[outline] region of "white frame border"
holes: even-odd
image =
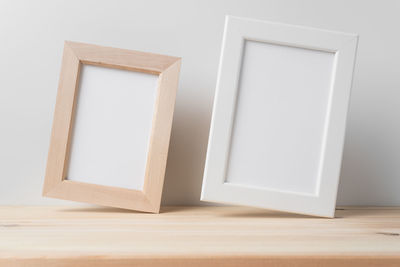
[[[250,206],[325,217],[333,217],[335,209],[337,190],[339,180],[345,131],[347,113],[358,39],[358,35],[323,30],[305,27],[227,16],[225,22],[225,28],[217,82],[204,176],[201,200]],[[334,72],[332,82],[331,95],[328,105],[328,113],[326,121],[326,134],[324,141],[321,162],[322,166],[319,179],[319,183],[316,195],[284,191],[225,183],[227,166],[230,154],[231,136],[235,116],[236,102],[244,41],[246,40],[256,41],[335,53]]]

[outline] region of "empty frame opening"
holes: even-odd
[[[226,182],[248,186],[266,188],[273,190],[312,194],[316,194],[319,176],[326,124],[331,93],[335,54],[333,53],[247,40],[244,46],[237,99],[236,110],[231,139],[230,156],[226,176]]]
[[[151,132],[153,115],[156,98],[158,75],[87,65],[83,65],[81,71],[70,148],[70,154],[67,175],[66,179],[74,181],[139,190],[143,189],[148,150]]]

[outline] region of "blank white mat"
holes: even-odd
[[[236,184],[268,188],[275,190],[312,194],[316,194],[321,164],[320,160],[326,131],[326,122],[328,114],[335,55],[332,53],[252,41],[246,41],[244,47],[240,77],[236,110],[231,140],[230,154],[226,176],[226,182]]]
[[[148,152],[157,86],[158,76],[136,72],[88,65],[83,65],[81,70],[73,130],[67,179],[80,182],[133,189],[142,190],[144,182],[146,161]]]

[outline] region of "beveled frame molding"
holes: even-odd
[[[226,16],[225,28],[210,131],[201,198],[204,201],[250,206],[282,211],[325,217],[334,217],[342,157],[347,113],[358,41],[358,35],[331,31],[299,26],[231,16]],[[240,91],[240,79],[245,48],[246,41],[250,41],[272,45],[304,49],[311,51],[332,53],[334,57],[333,63],[325,118],[322,125],[323,129],[322,146],[318,160],[318,171],[315,191],[311,193],[294,190],[289,187],[286,189],[248,184],[234,183],[228,181],[229,162],[232,150],[234,126],[237,115],[237,104],[241,96]],[[251,139],[252,146],[261,145],[265,141],[258,139]],[[267,124],[261,116],[254,119],[259,125]],[[247,156],[249,161],[255,161],[250,152]],[[293,162],[279,162],[285,166]],[[278,179],[269,175],[268,179]],[[264,152],[273,154],[274,150]],[[278,129],[269,128],[270,132]],[[301,138],[301,133],[295,133]],[[297,176],[302,179],[307,177]],[[251,177],[247,176],[249,182]]]
[[[43,189],[43,196],[90,203],[155,213],[159,212],[166,165],[176,94],[178,83],[181,59],[176,57],[155,54],[93,45],[66,41],[64,47],[63,58],[57,96],[50,144],[45,179]],[[156,99],[152,122],[149,147],[146,165],[143,191],[78,182],[65,179],[68,166],[69,152],[79,78],[80,71],[82,64],[94,65],[159,75]]]

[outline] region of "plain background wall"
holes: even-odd
[[[296,24],[360,34],[359,45],[345,144],[338,204],[359,205],[400,205],[400,1],[333,0],[329,1],[314,0],[294,1],[287,0],[205,1],[144,1],[83,1],[79,0],[57,1],[11,1],[0,1],[0,204],[61,204],[70,202],[41,198],[41,194],[64,40],[78,41],[122,48],[146,51],[183,57],[181,76],[175,112],[163,198],[163,204],[199,204],[201,185],[223,30],[225,14]]]

